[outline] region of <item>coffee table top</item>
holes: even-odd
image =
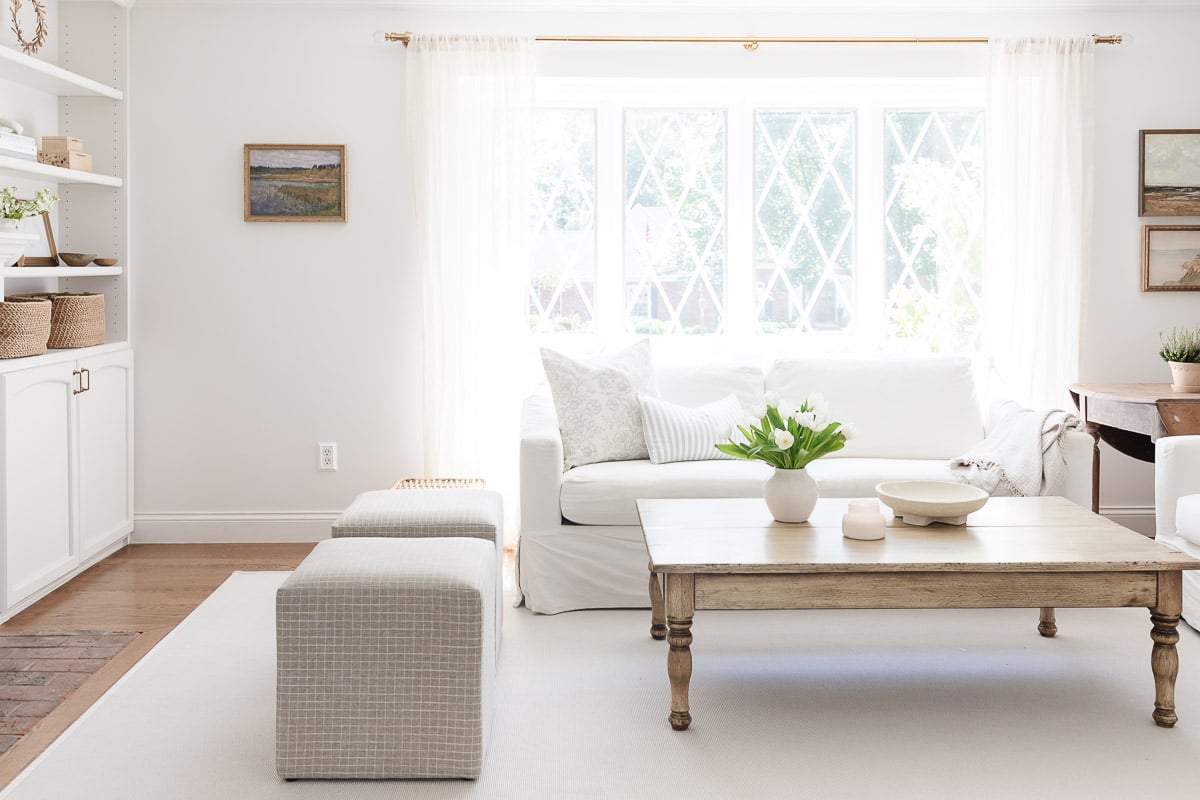
[[[991,498],[983,509],[969,515],[967,526],[910,526],[895,520],[888,508],[882,508],[888,528],[884,539],[869,541],[846,539],[841,534],[841,519],[851,498],[821,498],[809,521],[800,525],[774,522],[761,498],[715,499],[639,499],[637,505],[652,569],[661,573],[801,573],[938,571],[942,572],[1107,571],[1200,569],[1200,561],[1126,528],[1057,496],[1028,498]]]

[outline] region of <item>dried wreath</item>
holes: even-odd
[[[36,15],[37,23],[33,40],[27,42],[24,38],[18,18],[18,13],[22,5],[22,0],[10,0],[10,8],[12,23],[12,30],[25,54],[32,54],[38,51],[45,42],[48,34],[48,29],[45,18],[46,13],[43,3],[39,0],[31,0]]]

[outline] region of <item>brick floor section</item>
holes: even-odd
[[[95,672],[137,637],[139,633],[118,633],[95,631],[59,631],[46,633],[0,633],[0,755],[7,751]]]

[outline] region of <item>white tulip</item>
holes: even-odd
[[[780,398],[777,392],[769,391],[765,393],[764,399],[766,404],[778,408],[780,407]]]
[[[793,435],[788,431],[780,429],[775,429],[772,434],[775,444],[780,448],[784,450],[791,448],[795,441]]]
[[[756,424],[766,415],[767,411],[766,404],[759,403],[751,406],[749,412],[755,419]]]
[[[811,412],[799,412],[793,417],[799,426],[813,430],[817,430],[817,419],[816,414],[810,411]]]
[[[856,437],[857,432],[854,426],[848,423],[843,423],[840,427],[840,432],[845,436],[846,440],[850,440]]]

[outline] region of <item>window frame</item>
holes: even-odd
[[[596,257],[593,333],[535,333],[539,342],[578,352],[596,351],[644,336],[627,330],[625,317],[624,211],[625,201],[625,109],[719,110],[725,115],[725,287],[723,332],[712,334],[672,334],[655,336],[657,348],[698,356],[716,350],[766,355],[830,352],[876,352],[890,347],[885,337],[885,183],[882,179],[886,144],[885,112],[985,110],[986,86],[983,77],[911,77],[891,79],[836,78],[758,79],[622,79],[538,77],[535,100],[537,108],[592,109],[596,120],[594,250]],[[754,211],[755,115],[755,111],[855,111],[854,172],[854,291],[856,300],[852,322],[845,330],[796,333],[758,333],[754,294]],[[618,264],[620,277],[605,279],[606,265]]]

